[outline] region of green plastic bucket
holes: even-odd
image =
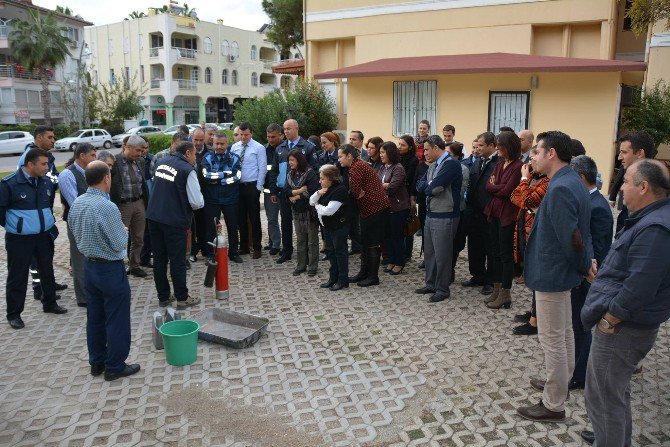
[[[159,331],[163,338],[167,363],[174,366],[182,366],[189,365],[195,362],[197,358],[197,348],[199,324],[191,320],[174,320],[160,326]]]

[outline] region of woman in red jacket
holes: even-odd
[[[520,209],[511,202],[511,194],[520,182],[522,161],[519,159],[521,144],[520,140],[514,132],[504,131],[496,137],[496,147],[500,159],[497,164],[486,188],[492,197],[484,211],[490,223],[491,241],[491,263],[494,292],[485,300],[487,307],[494,309],[507,308],[511,306],[511,290],[514,273],[514,233],[516,218]]]
[[[360,160],[358,150],[348,143],[339,147],[338,158],[341,166],[349,169],[349,192],[352,198],[357,202],[361,219],[361,242],[362,246],[361,259],[361,270],[356,276],[349,278],[350,282],[357,282],[357,286],[366,287],[379,284],[378,274],[381,254],[381,245],[384,238],[384,231],[389,218],[389,210],[391,205],[381,181],[370,164]]]

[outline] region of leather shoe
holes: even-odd
[[[94,376],[98,376],[102,374],[105,370],[105,366],[104,364],[101,364],[97,365],[91,365],[90,370],[91,375]]]
[[[254,250],[254,252],[252,256],[253,259],[257,259],[261,258],[262,254],[262,250]]]
[[[531,324],[527,322],[523,324],[518,326],[516,326],[513,330],[513,334],[516,335],[537,335],[538,332],[537,327],[531,325]]]
[[[530,311],[529,311],[522,314],[515,315],[514,317],[514,321],[516,322],[523,323],[527,323],[532,315]]]
[[[278,254],[280,250],[277,248],[270,248],[269,253],[269,254],[273,256]]]
[[[538,404],[531,406],[517,408],[517,414],[526,419],[538,422],[561,422],[565,420],[565,411],[559,411],[559,412],[548,410],[541,400]]]
[[[595,440],[595,436],[593,431],[583,430],[580,434],[581,438],[588,444],[590,445],[594,444]]]
[[[138,267],[136,267],[129,270],[129,274],[136,277],[145,278],[147,275],[147,273],[142,269]]]
[[[238,255],[231,257],[230,260],[235,263],[243,263],[243,262],[242,258]]]
[[[461,283],[461,286],[464,287],[478,287],[484,285],[482,284],[474,279],[475,278],[470,278],[470,279]]]
[[[320,287],[323,288],[329,288],[338,282],[336,281],[338,280],[330,280],[326,282],[321,284]]]
[[[239,253],[239,255],[246,255],[250,254],[250,251],[248,250],[240,250]]]
[[[64,290],[68,288],[68,286],[67,284],[63,284],[55,283],[55,289],[56,291],[60,291]]]
[[[301,269],[296,268],[292,273],[293,276],[298,276],[306,271],[306,269],[305,268]]]
[[[117,372],[113,372],[105,371],[104,376],[105,381],[111,381],[115,380],[135,374],[140,371],[140,365],[138,364],[125,365],[124,371]]]
[[[291,260],[291,256],[289,255],[282,255],[277,259],[276,263],[278,264],[281,264],[290,260]]]
[[[329,288],[329,290],[334,291],[338,291],[344,288],[348,288],[350,284],[346,283],[341,283],[337,282]]]
[[[489,284],[485,284],[482,288],[480,292],[483,295],[491,295],[493,292],[493,286]]]
[[[424,287],[417,289],[415,289],[415,293],[420,294],[431,294],[435,293],[435,290],[427,286],[424,286]]]
[[[56,304],[55,304],[50,307],[46,308],[43,308],[43,312],[46,313],[60,314],[64,314],[68,312],[67,309],[60,306]]]
[[[23,321],[20,317],[18,317],[14,319],[8,320],[10,327],[12,327],[14,329],[21,329],[25,327],[25,325]]]
[[[77,305],[78,307],[87,308],[87,303],[85,302],[81,302],[77,303]]]
[[[435,303],[443,301],[450,297],[442,295],[435,293],[429,298],[428,302],[433,303]]]

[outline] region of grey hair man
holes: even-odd
[[[530,162],[530,149],[532,148],[534,140],[534,136],[532,132],[527,129],[519,131],[518,136],[521,141],[521,153],[520,158],[524,164]]]
[[[667,254],[670,250],[670,177],[664,164],[658,161],[644,159],[627,166],[622,187],[624,202],[629,210],[629,216],[614,242],[608,255],[604,260],[591,287],[581,314],[584,327],[591,330],[593,338],[586,376],[585,400],[587,412],[593,426],[595,441],[598,446],[631,446],[632,424],[630,393],[630,381],[637,364],[642,361],[654,345],[660,325],[670,318],[670,258]],[[593,439],[590,433],[582,433],[583,438]]]

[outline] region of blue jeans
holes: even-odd
[[[324,233],[327,250],[327,257],[330,263],[329,276],[329,281],[336,281],[342,284],[348,284],[348,256],[347,237],[349,233],[349,224],[347,223],[342,227],[333,231],[330,231],[324,228]]]
[[[271,193],[264,193],[264,207],[268,225],[268,234],[271,248],[279,249],[281,245],[281,234],[279,222],[279,214],[280,208],[279,197],[277,197],[277,203],[272,203],[271,197]]]
[[[398,266],[404,266],[406,261],[405,248],[405,241],[404,230],[405,224],[409,215],[409,209],[389,213],[389,224],[386,242],[389,254],[389,263]]]
[[[617,325],[612,334],[603,333],[597,326],[592,329],[592,342],[586,377],[585,398],[586,409],[595,435],[595,445],[603,447],[626,447],[631,445],[632,427],[630,380],[639,362],[644,359],[653,346],[658,334],[658,329],[638,329]]]
[[[87,312],[87,342],[89,354],[89,364],[94,365],[104,365],[107,372],[120,372],[125,368],[125,364],[130,348],[131,337],[130,316],[130,302],[131,292],[123,261],[99,262],[91,261],[86,259],[84,270],[84,285],[86,294]]]

